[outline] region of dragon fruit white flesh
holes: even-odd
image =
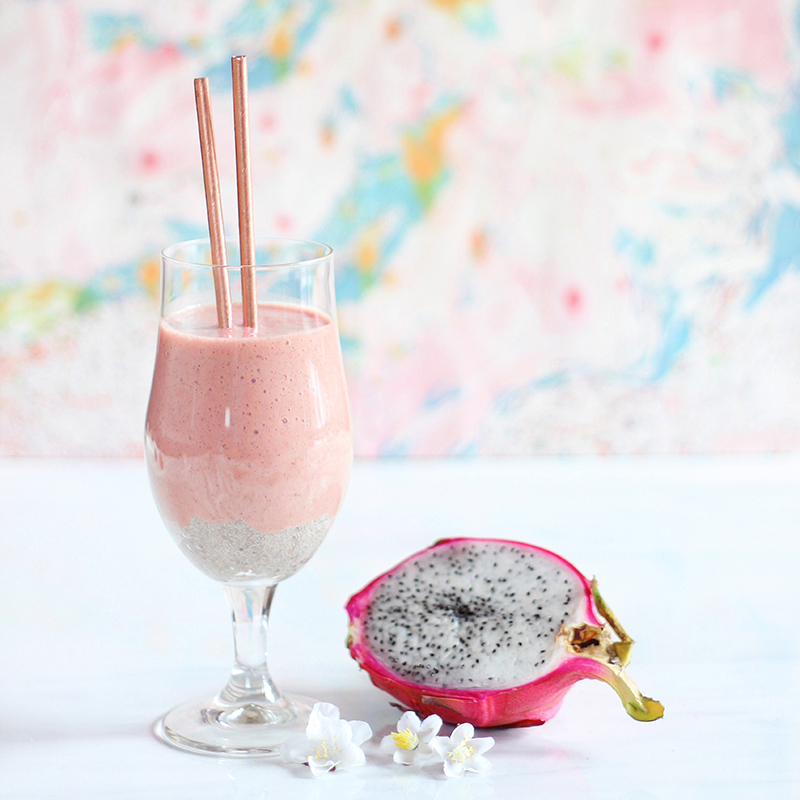
[[[642,695],[625,673],[632,642],[600,597],[596,587],[560,556],[529,544],[501,540],[460,538],[440,541],[383,574],[348,601],[350,655],[369,673],[374,684],[394,696],[401,704],[424,715],[436,713],[449,723],[469,722],[479,727],[540,725],[556,713],[568,689],[577,681],[589,677],[607,682],[618,692],[629,715],[645,722],[663,716],[663,705]]]

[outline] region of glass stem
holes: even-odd
[[[229,680],[219,697],[226,703],[274,703],[281,699],[281,693],[274,684],[268,670],[267,661],[267,639],[269,612],[276,586],[243,587],[225,585],[225,592],[231,608],[235,651],[235,663]]]

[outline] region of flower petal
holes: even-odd
[[[380,751],[388,755],[393,755],[398,749],[390,733],[389,735],[383,737],[380,744]]]
[[[405,750],[401,748],[396,748],[393,757],[394,762],[405,766],[409,766],[413,764],[418,760],[417,755],[418,755],[416,750]]]
[[[420,727],[419,734],[421,741],[429,742],[433,736],[437,735],[442,725],[442,720],[439,715],[433,714],[424,719]]]
[[[445,759],[444,764],[444,771],[447,777],[462,777],[465,770],[464,764],[457,761],[456,762]]]
[[[308,763],[313,775],[316,777],[326,774],[337,766],[337,762],[331,759],[317,758],[311,758]]]
[[[346,721],[341,720],[335,723],[328,723],[326,734],[326,743],[329,749],[343,750],[350,746],[353,738],[353,734],[351,724]]]
[[[415,752],[416,754],[416,759],[420,764],[434,760],[439,761],[443,758],[439,753],[435,751],[430,743],[421,742]]]
[[[313,706],[307,725],[306,733],[310,740],[314,741],[318,741],[330,735],[330,726],[339,723],[339,712],[337,708],[331,704],[323,703],[318,703]],[[324,712],[333,710],[330,714]]]
[[[351,732],[351,740],[354,745],[360,745],[372,737],[372,730],[368,723],[358,720],[350,721],[349,725]]]
[[[474,727],[469,723],[462,723],[456,727],[450,737],[450,741],[453,746],[457,746],[470,739],[474,736]]]
[[[441,758],[446,759],[446,752],[451,749],[450,737],[445,736],[437,736],[430,743],[432,748]]]
[[[491,748],[495,744],[495,740],[491,737],[484,737],[480,738],[472,738],[471,744],[474,749],[476,756],[480,756]]]
[[[488,759],[484,756],[476,755],[471,758],[464,764],[464,768],[468,771],[479,773],[483,773],[489,770],[491,765]]]
[[[340,712],[337,706],[333,704],[325,702],[318,702],[313,706],[311,714],[319,717],[319,716],[338,721],[340,718]]]
[[[364,765],[366,758],[364,753],[360,748],[355,745],[351,745],[341,752],[340,752],[337,766],[345,770],[352,769]]]
[[[421,725],[418,715],[412,711],[406,711],[401,717],[397,724],[396,729],[399,733],[406,729],[410,730],[414,733],[419,733]]]

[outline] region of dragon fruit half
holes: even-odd
[[[629,715],[645,722],[663,716],[663,705],[642,695],[624,671],[633,643],[599,595],[595,581],[590,582],[561,556],[528,544],[497,539],[445,539],[403,561],[350,598],[348,647],[353,658],[368,672],[374,684],[394,696],[401,704],[424,715],[436,713],[449,723],[469,722],[480,727],[540,725],[555,714],[572,683],[585,678],[604,680],[617,691]]]

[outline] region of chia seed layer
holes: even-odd
[[[226,523],[212,523],[194,516],[189,525],[179,531],[178,545],[195,566],[214,579],[225,582],[268,580],[278,581],[289,577],[308,561],[321,544],[332,523],[330,516],[326,513],[313,521],[266,535],[240,519]]]

